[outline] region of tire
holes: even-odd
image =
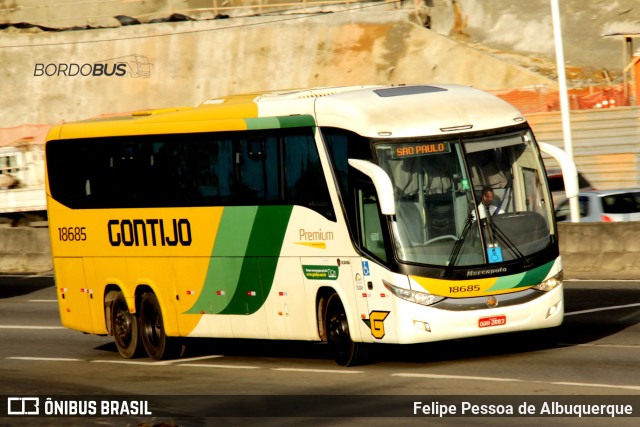
[[[161,309],[157,298],[153,292],[148,292],[143,294],[140,309],[140,328],[141,340],[148,356],[154,360],[162,360],[178,358],[182,355],[183,349],[181,338],[168,337],[165,331]]]
[[[140,356],[142,349],[139,334],[138,319],[136,315],[130,312],[123,293],[118,291],[113,301],[111,310],[112,316],[113,334],[117,349],[123,358],[128,359]]]
[[[325,326],[327,333],[327,341],[330,352],[338,365],[345,366],[353,366],[366,363],[368,347],[363,343],[356,343],[351,339],[347,317],[342,302],[337,294],[332,294],[328,299],[325,320]]]

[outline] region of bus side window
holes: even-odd
[[[278,177],[277,168],[278,164],[277,153],[277,138],[260,135],[256,135],[239,139],[235,159],[237,169],[234,195],[239,196],[238,203],[253,205],[270,204],[279,202]]]
[[[360,222],[360,232],[363,247],[378,258],[384,261],[387,259],[378,204],[376,195],[373,186],[366,186],[368,187],[358,189],[357,193]]]
[[[309,133],[288,135],[284,137],[283,152],[285,181],[284,186],[284,196],[285,202],[304,206],[317,212],[329,219],[335,221],[335,213],[331,202],[327,185],[313,135]]]

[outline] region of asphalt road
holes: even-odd
[[[514,425],[514,419],[482,416],[511,407],[517,412],[521,405],[533,405],[534,414],[541,415],[544,406],[558,400],[565,410],[578,410],[576,405],[631,405],[634,417],[560,417],[553,413],[553,425],[637,425],[640,411],[640,281],[565,281],[566,317],[561,328],[420,345],[376,347],[372,364],[344,369],[333,362],[324,345],[316,343],[251,340],[190,340],[184,357],[178,360],[157,362],[147,359],[125,360],[120,357],[111,338],[87,335],[60,327],[52,276],[0,276],[0,426],[9,425],[283,425],[387,425],[391,424],[468,425]],[[134,400],[148,401],[150,415],[127,409],[125,417],[55,418],[4,416],[9,406],[8,398],[21,396],[49,397],[73,400],[94,399],[99,408],[102,398],[126,401],[123,406]],[[423,411],[463,410],[464,403],[483,405],[488,414],[474,413],[472,405],[465,408],[466,417],[424,417]],[[517,418],[517,425],[541,425],[541,418]]]

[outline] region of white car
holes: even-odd
[[[608,190],[580,192],[578,198],[579,202],[580,216],[582,222],[607,222],[630,221],[640,221],[640,189],[619,189],[617,190]],[[570,212],[569,201],[566,199],[557,205],[556,210],[556,217],[557,221],[570,221]]]
[[[558,207],[561,201],[566,197],[564,181],[563,175],[561,169],[547,169],[547,179],[554,203],[554,206]],[[593,191],[597,189],[578,171],[578,179],[579,191]]]

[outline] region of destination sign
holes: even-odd
[[[414,157],[435,154],[448,153],[451,151],[449,142],[442,142],[424,143],[403,144],[393,148],[392,158],[396,159],[408,157]]]

